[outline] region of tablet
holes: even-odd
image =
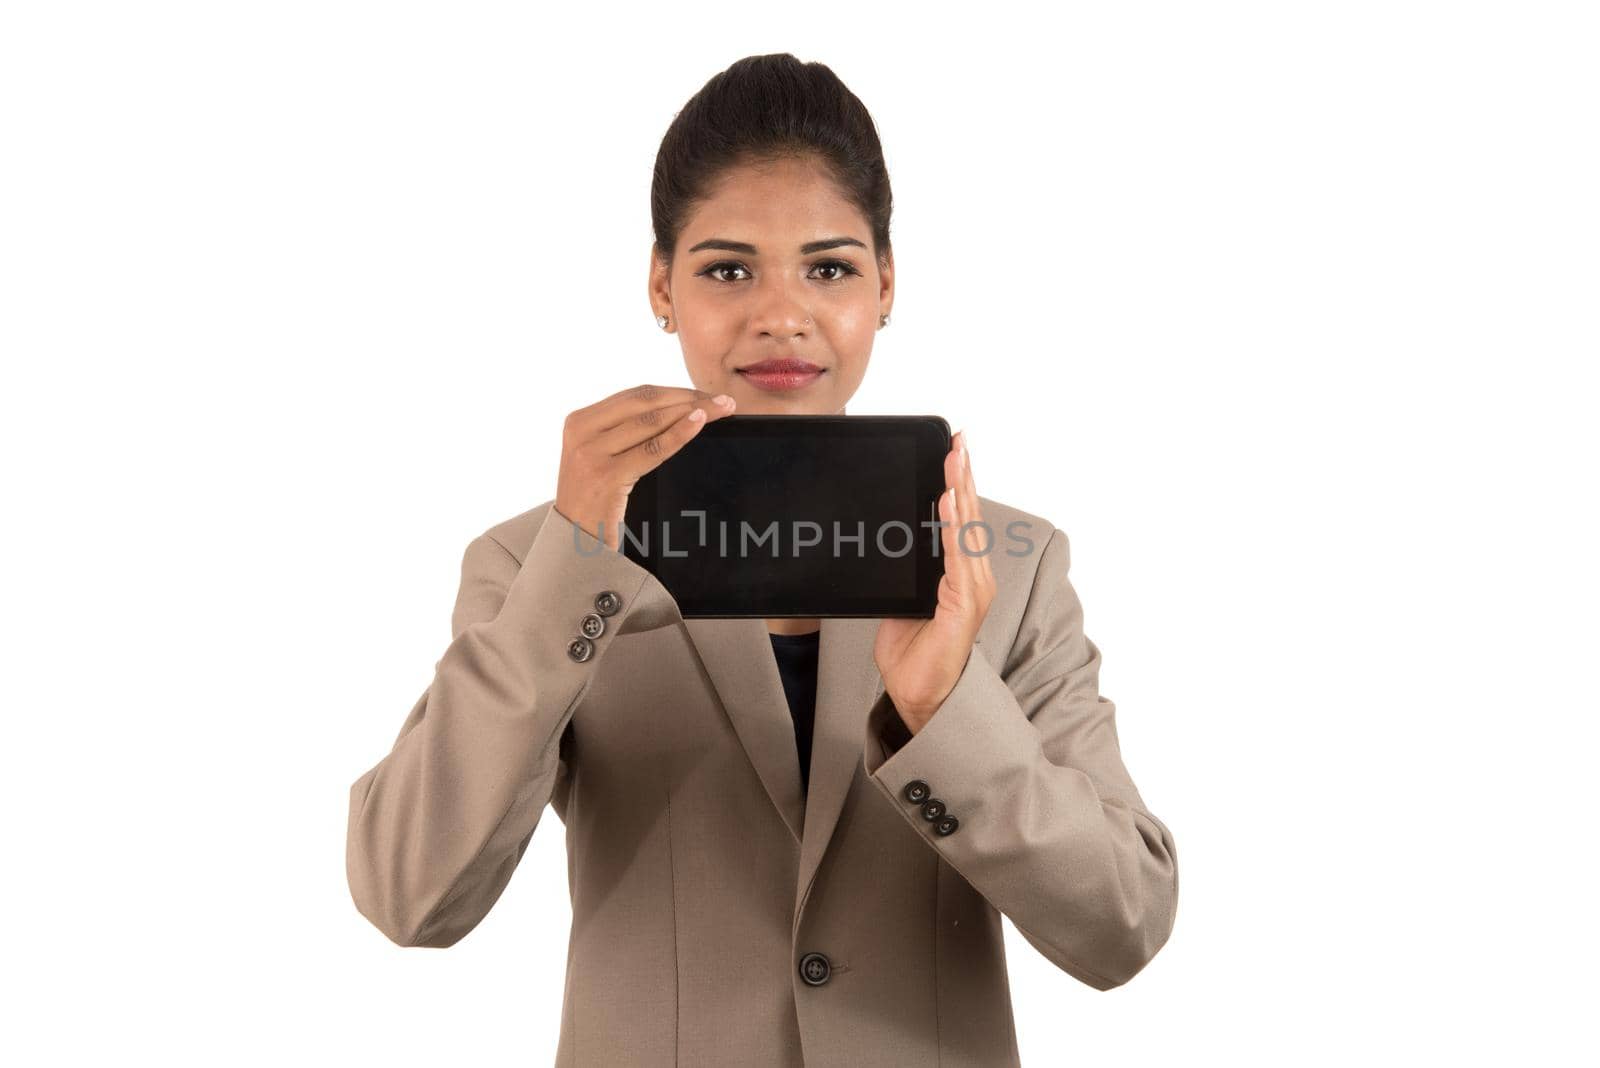
[[[683,618],[933,617],[943,565],[937,507],[951,435],[948,423],[939,416],[735,415],[707,423],[689,443],[638,481],[630,494],[620,538],[623,554],[652,573],[674,598]]]

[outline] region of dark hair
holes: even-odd
[[[845,198],[860,210],[870,224],[874,255],[882,265],[890,249],[889,227],[892,203],[889,178],[876,128],[866,108],[829,67],[819,62],[804,63],[788,52],[744,57],[710,79],[674,117],[657,152],[651,190],[651,210],[657,255],[670,266],[685,218],[724,172],[734,166],[793,158],[815,159],[830,173]]]

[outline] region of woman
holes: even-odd
[[[646,386],[619,392],[567,416],[556,498],[494,526],[466,546],[451,641],[389,754],[351,788],[347,872],[357,907],[400,945],[449,947],[474,928],[500,896],[549,803],[565,824],[572,903],[559,1065],[1018,1064],[1000,915],[1061,970],[1100,990],[1127,982],[1169,938],[1179,889],[1173,836],[1145,806],[1120,757],[1111,702],[1098,695],[1099,650],[1084,636],[1065,535],[1041,518],[978,495],[961,433],[947,456],[940,512],[946,570],[934,619],[682,619],[665,588],[615,549],[630,487],[712,420],[739,413],[841,413],[864,377],[875,333],[887,324],[893,297],[889,180],[869,113],[827,67],[782,54],[745,58],[710,80],[674,119],[656,158],[649,296],[661,328],[678,335],[693,388]],[[1033,552],[993,552],[977,527],[957,546],[957,525],[981,521],[996,530],[1024,529]]]

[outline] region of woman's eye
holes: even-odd
[[[816,265],[818,269],[832,268],[840,272],[823,280],[838,281],[849,275],[858,273],[850,264],[844,261],[833,260],[835,261],[822,261]]]
[[[743,265],[731,262],[718,262],[707,267],[703,273],[712,276],[715,280],[726,282],[735,280],[722,277],[719,272],[726,270],[736,271],[745,270]]]

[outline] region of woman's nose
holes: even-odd
[[[758,301],[752,316],[752,326],[757,332],[785,339],[806,332],[812,326],[812,319],[808,307],[791,286],[783,280],[770,280],[758,290]]]

